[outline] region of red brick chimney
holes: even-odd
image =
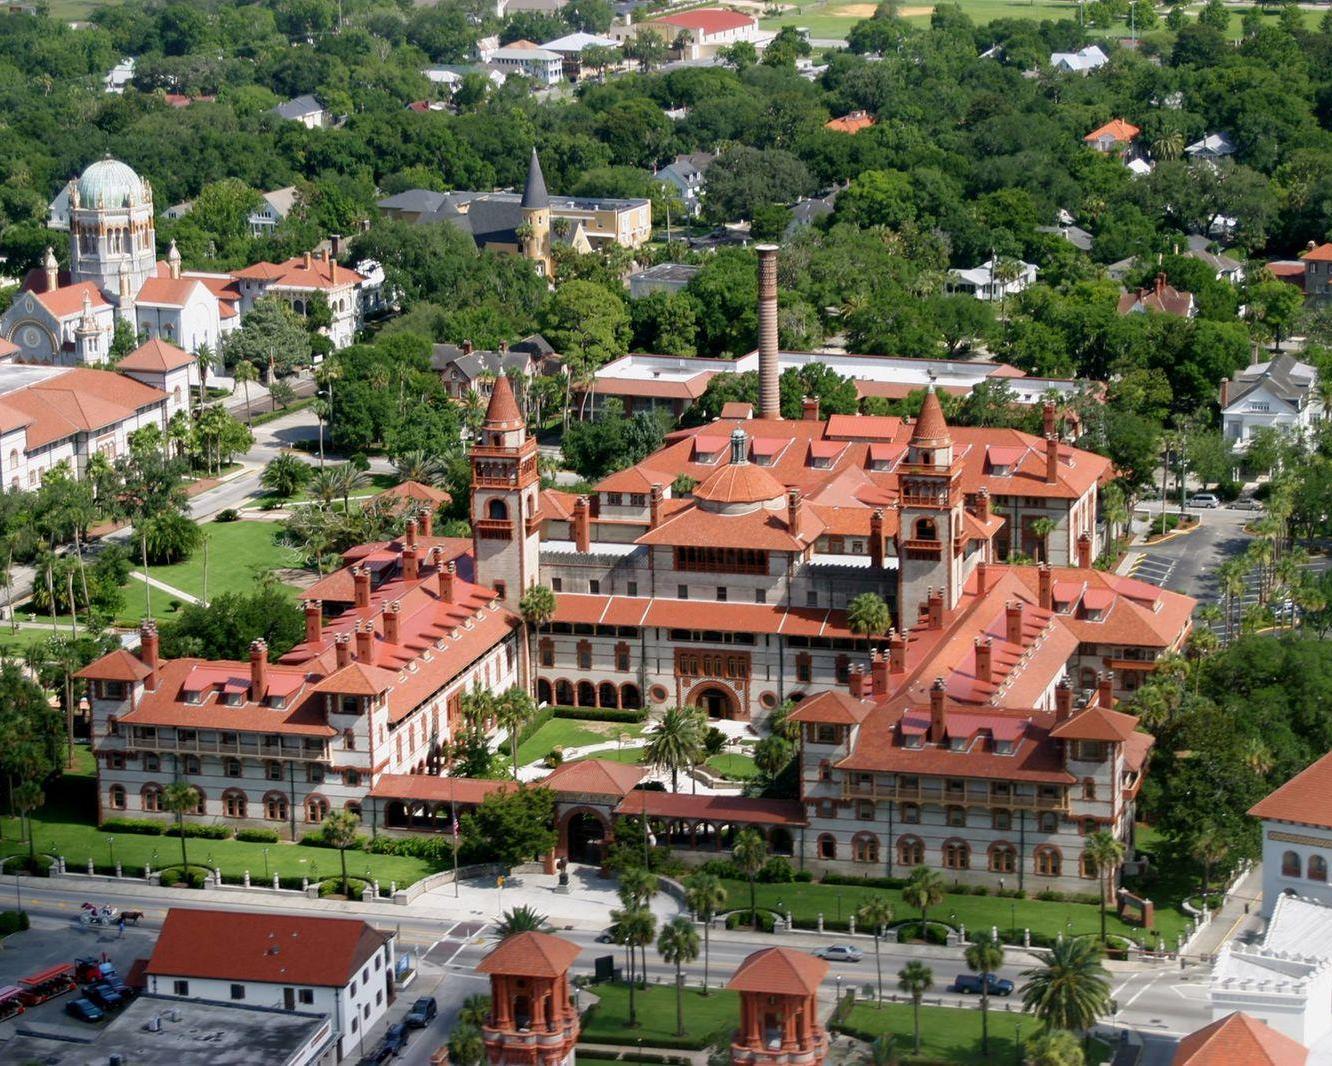
[[[1076,544],[1078,568],[1089,569],[1093,566],[1092,555],[1092,540],[1089,534],[1085,532],[1078,537]]]
[[[975,668],[976,679],[987,684],[992,683],[993,679],[992,660],[992,641],[988,638],[976,638],[974,642]]]
[[[884,530],[885,520],[884,511],[880,508],[876,508],[872,513],[870,523],[870,534],[869,553],[872,568],[879,569],[883,567],[885,534]]]
[[[474,351],[472,341],[469,339],[463,339],[461,346],[462,354],[470,354]]]
[[[426,537],[433,537],[433,511],[428,507],[423,507],[418,512],[420,528],[422,535]]]
[[[352,652],[351,635],[342,632],[335,637],[335,655],[336,667],[340,669],[349,665],[352,660]]]
[[[1048,564],[1042,563],[1038,569],[1039,603],[1042,609],[1049,611],[1053,610],[1053,577],[1052,572]]]
[[[266,641],[258,639],[250,644],[251,699],[256,702],[263,701],[267,688],[267,674],[268,666]]]
[[[889,668],[891,674],[903,674],[906,669],[906,656],[908,641],[905,633],[892,628],[889,634]]]
[[[1046,437],[1046,462],[1045,481],[1048,485],[1057,483],[1058,477],[1058,440],[1055,436],[1051,435]]]
[[[937,677],[930,689],[930,712],[931,720],[929,734],[930,741],[936,745],[944,743],[946,732],[946,718],[944,706],[945,694],[945,685],[942,677]]]
[[[440,599],[444,602],[450,603],[454,602],[454,583],[456,572],[456,563],[452,561],[442,565],[438,571],[439,593]]]
[[[1220,406],[1223,408],[1227,406],[1229,402],[1230,379],[1223,379],[1220,385],[1219,400]]]
[[[305,622],[305,639],[307,643],[316,644],[322,642],[322,604],[320,600],[312,599],[303,602]]]
[[[1112,708],[1114,703],[1114,674],[1112,670],[1107,670],[1100,673],[1098,677],[1098,701],[1100,706],[1107,709]]]
[[[649,506],[650,511],[649,516],[650,529],[655,529],[660,523],[661,509],[664,498],[664,490],[661,485],[653,484],[650,489]]]
[[[402,576],[405,581],[413,581],[418,579],[420,575],[420,560],[418,548],[413,544],[404,548],[401,559],[402,571]]]
[[[406,522],[404,537],[404,544],[408,547],[415,547],[417,543],[417,523],[415,517],[409,517]]]
[[[1167,282],[1167,278],[1165,272],[1158,272],[1155,279],[1155,292],[1158,297],[1163,296]]]
[[[937,589],[929,588],[927,596],[927,611],[929,629],[942,629],[944,622],[944,591],[942,586]]]
[[[1073,704],[1073,689],[1066,675],[1058,683],[1055,690],[1056,721],[1062,722],[1071,717]]]
[[[787,493],[787,517],[788,531],[795,535],[799,528],[802,507],[802,496],[799,488],[790,488]]]
[[[802,401],[802,419],[809,421],[820,421],[820,399],[816,396],[805,396]]]
[[[976,565],[975,570],[977,581],[977,595],[982,596],[988,592],[989,571],[987,562],[982,558]]]
[[[1009,601],[1005,607],[1006,639],[1008,643],[1022,645],[1024,606],[1021,601]]]
[[[889,686],[890,661],[878,651],[873,651],[871,655],[871,666],[872,690],[875,695],[882,696],[887,694]]]
[[[370,573],[363,567],[359,566],[352,569],[355,594],[355,607],[359,609],[367,609],[370,604]]]
[[[401,602],[395,600],[386,606],[383,614],[384,630],[384,638],[387,643],[396,645],[401,643],[400,622]]]
[[[310,251],[306,251],[303,256],[303,268],[310,271],[313,267],[313,256]]]
[[[984,522],[988,522],[991,511],[991,500],[989,490],[983,486],[976,495],[976,504],[973,512],[980,521]]]
[[[590,552],[590,523],[589,502],[587,496],[579,496],[575,503],[572,524],[576,550],[582,553]]]
[[[367,665],[373,665],[374,651],[374,632],[373,621],[368,621],[358,624],[355,631],[356,653],[356,660]]]
[[[159,638],[155,623],[151,620],[145,620],[141,625],[140,630],[141,642],[139,652],[139,658],[150,671],[149,675],[145,680],[145,688],[149,691],[156,691],[160,667],[159,650]]]
[[[1047,401],[1043,406],[1043,421],[1044,435],[1047,437],[1057,434],[1056,417],[1056,407],[1054,403]]]

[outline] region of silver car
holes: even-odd
[[[831,961],[858,962],[863,959],[863,951],[855,946],[847,944],[832,944],[813,953],[824,960]]]

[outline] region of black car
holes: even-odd
[[[1014,983],[1010,980],[998,977],[990,972],[983,975],[971,974],[958,974],[949,990],[959,994],[980,994],[982,990],[982,979],[985,981],[989,995],[1008,996],[1014,991]]]
[[[101,982],[83,987],[83,995],[102,1008],[108,1010],[117,1009],[124,1005],[125,999],[108,982]]]
[[[85,998],[79,998],[67,1003],[64,1011],[71,1016],[83,1022],[94,1023],[101,1021],[104,1017],[104,1011],[90,1000]]]
[[[414,1028],[424,1028],[437,1016],[437,1003],[433,997],[422,997],[415,1001],[404,1018],[405,1025]]]
[[[409,1032],[405,1023],[396,1023],[389,1026],[383,1039],[382,1044],[391,1050],[392,1054],[397,1055],[406,1047]]]

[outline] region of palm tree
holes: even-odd
[[[643,867],[628,867],[619,874],[620,883],[619,896],[625,908],[632,911],[641,909],[650,912],[650,904],[659,887],[659,877]],[[646,957],[645,944],[640,946],[642,950],[642,981],[646,989]],[[648,832],[645,824],[644,833]]]
[[[997,939],[983,938],[967,947],[965,954],[965,961],[971,972],[980,974],[981,978],[982,1050],[983,1055],[988,1056],[989,975],[994,973],[1002,966],[1004,959],[1004,947]]]
[[[684,1021],[684,994],[683,965],[694,961],[699,955],[699,938],[693,922],[687,916],[678,916],[663,927],[657,941],[657,950],[664,961],[675,966],[676,976],[677,1036],[683,1037],[686,1033]]]
[[[864,927],[872,928],[874,941],[878,998],[875,1007],[882,1006],[883,984],[880,947],[881,939],[887,925],[894,919],[894,909],[886,896],[875,896],[863,903],[857,911],[857,921]]]
[[[920,961],[910,961],[898,973],[898,989],[910,996],[913,1005],[914,1025],[914,1053],[919,1056],[921,1043],[920,1020],[920,1007],[924,995],[933,985],[933,974],[931,969]]]
[[[494,939],[503,940],[520,932],[548,932],[551,927],[546,916],[528,905],[521,905],[506,912],[492,935]]]
[[[894,1034],[885,1034],[876,1038],[871,1044],[869,1050],[869,1060],[870,1066],[898,1066],[899,1060],[896,1049],[896,1038]]]
[[[667,709],[649,736],[643,755],[643,762],[655,769],[668,770],[671,776],[671,792],[678,792],[678,771],[691,769],[701,760],[703,747],[703,732],[696,709],[674,706]]]
[[[710,927],[714,916],[727,902],[728,894],[720,879],[714,875],[700,872],[686,878],[684,882],[686,905],[697,917],[704,929],[703,944],[704,964],[702,994],[708,996],[710,949]]]
[[[258,372],[253,363],[243,359],[238,361],[233,369],[233,379],[242,386],[243,393],[246,410],[246,418],[247,424],[252,425],[252,412],[250,406],[248,387],[250,383],[258,380]]]
[[[613,911],[611,934],[614,942],[627,948],[630,965],[629,980],[629,1011],[628,1026],[637,1028],[638,1022],[636,1012],[635,993],[634,948],[643,948],[652,941],[655,931],[655,916],[645,907]],[[644,961],[644,984],[646,984],[646,974]]]
[[[1028,1066],[1083,1066],[1086,1061],[1084,1052],[1080,1042],[1075,1034],[1061,1030],[1053,1030],[1039,1034],[1028,1046],[1026,1050]]]
[[[535,712],[535,707],[532,699],[523,688],[513,686],[500,695],[495,702],[495,714],[498,724],[508,732],[511,747],[513,776],[516,782],[518,775],[518,763],[519,735],[524,725],[531,720]]]
[[[1053,948],[1037,954],[1043,965],[1023,971],[1022,976],[1028,979],[1023,988],[1023,1008],[1034,1014],[1047,1028],[1084,1032],[1108,1009],[1110,998],[1109,975],[1101,964],[1102,955],[1101,946],[1088,938],[1070,938],[1057,941]]]
[[[334,501],[338,496],[338,486],[336,477],[331,469],[326,468],[317,470],[311,478],[307,487],[310,495],[317,500],[326,508],[331,508]]]
[[[1041,562],[1048,562],[1050,558],[1050,549],[1049,540],[1051,533],[1057,528],[1054,520],[1047,517],[1042,517],[1034,520],[1030,526],[1032,533],[1040,539],[1041,547]]]
[[[282,452],[268,463],[260,477],[261,484],[281,500],[290,499],[311,477],[311,468],[294,454],[289,452]]]
[[[919,909],[921,916],[921,937],[925,938],[928,909],[941,903],[945,897],[945,885],[940,875],[924,866],[915,867],[906,884],[901,890],[903,902],[912,907]]]
[[[1106,910],[1113,886],[1114,876],[1124,858],[1125,846],[1114,834],[1105,830],[1100,830],[1089,835],[1086,840],[1083,851],[1084,858],[1096,873],[1100,882],[1100,936],[1102,944],[1106,944]]]
[[[466,997],[458,1015],[459,1024],[470,1024],[479,1028],[485,1024],[490,1014],[492,1006],[492,1001],[490,995],[478,993]]]
[[[213,353],[207,344],[201,344],[194,356],[199,376],[199,409],[201,413],[206,403],[207,391],[207,381],[208,373],[214,358]]]
[[[342,463],[329,468],[333,476],[337,489],[337,495],[342,499],[344,506],[344,513],[349,511],[349,499],[351,494],[363,487],[368,482],[365,474],[349,463]]]
[[[767,857],[767,846],[761,834],[752,827],[747,827],[739,832],[735,838],[732,851],[732,859],[744,874],[749,885],[750,908],[753,927],[757,930],[759,926],[756,904],[755,880]]]
[[[442,480],[445,472],[444,465],[438,458],[418,449],[406,452],[396,457],[393,462],[395,473],[402,482],[413,481],[427,485],[436,485]]]
[[[164,809],[175,815],[176,827],[181,840],[183,874],[188,881],[188,864],[186,842],[183,824],[184,815],[197,809],[199,802],[199,793],[194,787],[183,781],[174,781],[166,786],[162,793],[161,800]]]
[[[874,592],[865,592],[857,595],[849,603],[847,613],[848,628],[854,633],[865,637],[867,650],[870,644],[870,637],[880,635],[887,631],[892,622],[891,612],[883,598]]]
[[[448,1061],[456,1066],[480,1066],[485,1054],[485,1047],[483,1034],[476,1024],[462,1023],[455,1027],[448,1040]]]
[[[1152,145],[1152,154],[1160,161],[1170,161],[1179,159],[1183,153],[1185,141],[1180,131],[1175,129],[1170,129],[1158,136]]]
[[[359,817],[352,811],[343,810],[331,813],[325,818],[320,831],[320,837],[328,845],[338,850],[341,864],[341,879],[342,895],[349,898],[349,887],[346,864],[346,850],[357,843],[357,832],[360,822]]]
[[[1226,834],[1215,824],[1204,824],[1196,835],[1190,847],[1191,856],[1200,863],[1203,869],[1202,888],[1204,907],[1210,886],[1212,867],[1226,858],[1230,850],[1230,843]]]

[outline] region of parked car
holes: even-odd
[[[125,1000],[109,982],[101,982],[83,987],[83,996],[90,999],[99,1006],[106,1010],[117,1009],[124,1005]]]
[[[1014,991],[1014,983],[1010,980],[998,977],[990,972],[982,975],[974,974],[958,974],[949,990],[955,993],[967,995],[980,994],[983,989],[982,980],[988,987],[989,995],[1008,996]]]
[[[416,1000],[404,1018],[404,1022],[407,1026],[415,1028],[424,1028],[437,1016],[437,1003],[433,997],[423,997]]]
[[[827,961],[860,962],[863,958],[863,951],[853,945],[845,944],[832,944],[814,952],[815,955]]]
[[[1221,501],[1215,494],[1209,493],[1196,493],[1186,501],[1186,507],[1197,509],[1214,509],[1221,506]]]
[[[615,943],[615,937],[613,933],[609,928],[601,933],[596,938],[596,943],[605,944],[610,944]]]
[[[104,1011],[90,1000],[85,998],[79,998],[65,1004],[65,1012],[78,1020],[89,1023],[95,1023],[101,1021],[104,1017]]]
[[[1233,509],[1252,511],[1259,511],[1263,510],[1263,504],[1258,500],[1250,496],[1245,496],[1237,499],[1228,506]]]
[[[405,1023],[396,1023],[389,1026],[383,1039],[383,1045],[391,1049],[393,1055],[400,1054],[407,1044],[409,1032]]]

